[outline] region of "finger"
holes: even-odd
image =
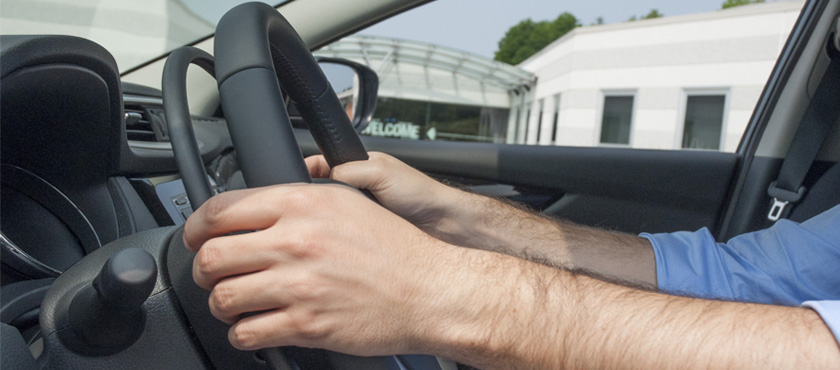
[[[284,207],[287,196],[289,194],[288,185],[281,186],[229,191],[216,195],[203,204],[186,222],[184,230],[184,242],[188,249],[196,251],[209,239],[234,232],[264,229],[274,224],[288,207]]]
[[[252,274],[236,276],[223,280],[215,286],[211,292],[208,303],[210,310],[214,317],[226,323],[232,323],[238,320],[242,314],[277,309],[285,306],[283,287],[288,285],[278,281],[277,275],[267,272],[259,272]]]
[[[326,161],[325,157],[322,155],[314,155],[309,157],[305,158],[305,162],[308,169],[311,177],[316,178],[329,178],[331,169]]]
[[[307,347],[315,347],[317,339],[322,338],[327,334],[325,325],[317,322],[312,314],[304,314],[302,310],[283,309],[275,310],[243,318],[238,321],[229,329],[228,338],[231,344],[236,348],[242,350],[255,350],[268,347],[275,347],[293,345]]]
[[[210,290],[221,280],[227,277],[249,273],[263,270],[276,263],[282,255],[270,250],[271,243],[265,239],[272,240],[271,235],[267,235],[269,231],[260,231],[251,233],[218,237],[208,240],[197,253],[193,262],[192,272],[194,281],[204,289]]]
[[[382,190],[385,186],[386,176],[385,159],[372,157],[370,160],[349,162],[335,167],[330,174],[331,179],[343,182],[359,189],[366,189],[375,193]]]

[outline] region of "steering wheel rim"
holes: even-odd
[[[163,104],[166,115],[170,139],[176,162],[192,209],[196,210],[213,195],[213,189],[206,176],[203,163],[192,125],[186,89],[187,68],[192,64],[200,67],[215,79],[215,71],[213,58],[209,53],[194,47],[186,46],[175,50],[170,54],[164,66],[162,77],[162,84]]]
[[[328,163],[333,166],[355,160],[367,160],[367,152],[317,62],[291,25],[273,7],[260,3],[247,3],[234,8],[224,16],[217,27],[215,63],[209,54],[194,48],[182,48],[172,53],[165,67],[163,80],[164,100],[175,155],[192,205],[196,209],[213,194],[207,180],[191,124],[186,95],[186,70],[190,63],[198,65],[217,79],[228,126],[246,183],[250,187],[296,182],[312,182],[297,144],[283,100],[278,79],[297,106]],[[190,322],[199,323],[208,320],[209,310],[184,307],[190,302],[203,302],[204,293],[195,284],[185,284],[182,278],[180,283],[173,281],[176,294]],[[350,368],[368,368],[372,365],[387,367],[386,363],[402,364],[407,362],[437,368],[442,361],[433,357],[404,356],[389,358],[356,358],[340,355]],[[273,369],[287,369],[288,364],[283,352],[276,348],[261,351],[262,356]],[[221,335],[219,324],[205,330],[205,325],[192,325],[204,345],[212,330]],[[175,257],[168,262],[182,264],[193,259],[171,246],[170,256]],[[219,340],[210,342],[212,347],[219,348]],[[295,349],[289,354],[295,357],[302,349]]]
[[[261,3],[246,3],[233,8],[223,16],[218,25],[214,44],[216,75],[223,107],[247,186],[254,187],[295,182],[311,182],[293,131],[282,97],[280,83],[284,86],[307,124],[312,135],[331,167],[351,161],[368,159],[367,153],[331,86],[304,42],[285,18],[269,5]]]

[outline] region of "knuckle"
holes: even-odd
[[[386,169],[384,165],[378,165],[372,168],[372,176],[374,179],[381,180],[387,177],[388,171],[387,173]]]
[[[321,338],[327,335],[327,331],[325,325],[319,323],[315,314],[310,311],[304,310],[299,310],[289,315],[289,329],[296,334],[297,337],[310,340]]]
[[[293,209],[300,210],[308,209],[313,202],[313,198],[316,196],[317,192],[309,191],[296,191],[289,193],[285,200],[287,206]]]
[[[288,293],[295,302],[305,302],[314,300],[321,295],[321,289],[318,288],[317,284],[313,283],[311,279],[308,279],[292,285],[288,288]]]
[[[254,349],[259,348],[262,341],[262,335],[259,330],[250,325],[239,323],[230,328],[229,335],[229,340],[234,347],[241,349]]]
[[[209,305],[212,312],[216,317],[221,319],[227,317],[237,314],[237,312],[234,312],[236,299],[235,291],[226,285],[219,284],[211,292],[209,300]]]
[[[343,179],[347,178],[346,173],[348,167],[346,165],[342,165],[336,167],[331,170],[330,176],[333,180],[342,181],[343,181]]]
[[[195,218],[188,218],[184,225],[183,234],[182,238],[183,242],[188,249],[195,251],[194,247],[191,243],[195,238],[194,234],[195,232],[194,228],[195,222]]]
[[[295,243],[290,243],[287,247],[285,252],[294,259],[302,259],[306,258],[309,254],[309,252],[305,246],[301,243]]]
[[[200,275],[211,275],[217,272],[220,264],[221,255],[219,246],[212,239],[203,245],[196,255],[194,263],[197,271]]]
[[[304,233],[300,233],[293,237],[290,237],[285,249],[285,252],[291,257],[297,259],[301,259],[309,257],[315,252],[316,244],[313,239],[315,238],[309,236]]]
[[[390,159],[390,156],[385,154],[381,152],[377,152],[373,151],[375,152],[369,152],[369,160],[373,160],[378,161],[388,160],[389,157]]]
[[[203,204],[205,222],[212,228],[218,227],[224,224],[226,220],[226,211],[230,204],[230,202],[225,194],[220,194],[211,198]]]
[[[394,164],[398,162],[394,157],[388,155],[382,154],[375,157],[376,161],[383,165],[390,165]]]

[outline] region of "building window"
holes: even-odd
[[[704,95],[702,96],[688,96],[686,103],[686,109],[682,144],[682,148],[698,149],[719,150],[720,148],[725,99],[725,95]]]
[[[539,145],[540,144],[541,134],[543,119],[544,99],[543,99],[539,101],[539,113],[537,125],[537,131],[536,144]]]
[[[560,103],[560,94],[554,96],[554,110],[552,128],[551,140],[552,144],[555,144],[557,140],[557,133],[559,117]]]
[[[603,114],[600,139],[600,142],[606,144],[616,144],[629,145],[630,141],[630,137],[634,96],[607,96],[604,100]]]
[[[519,123],[520,121],[521,109],[517,108],[513,108],[515,109],[515,120],[513,124],[512,123],[513,130],[513,142],[514,144],[518,142],[519,134]]]
[[[531,109],[529,108],[526,112],[525,120],[524,125],[524,134],[521,143],[523,144],[527,144],[528,137],[529,131],[530,118],[531,114]],[[531,103],[527,104],[530,108]]]
[[[461,141],[493,142],[497,139],[502,140],[507,134],[507,128],[509,113],[507,109],[491,108],[464,105],[436,103],[394,98],[378,98],[377,103],[377,108],[373,118],[368,127],[360,133],[364,135],[417,140],[438,140]]]

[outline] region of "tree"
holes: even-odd
[[[659,18],[663,17],[663,14],[658,11],[657,9],[652,9],[649,13],[641,18],[642,19],[648,19]]]
[[[520,63],[542,49],[555,40],[561,37],[579,25],[577,19],[571,13],[565,12],[558,16],[555,20],[535,22],[529,18],[522,21],[510,28],[499,42],[499,48],[494,57],[495,60],[515,65]]]
[[[764,0],[725,0],[722,4],[722,9],[725,9],[738,6],[756,3],[763,3],[766,1]]]
[[[646,15],[645,15],[638,17],[635,15],[631,16],[628,20],[628,21],[633,22],[632,21],[648,19],[659,18],[665,16],[656,9],[651,9],[651,11]]]

